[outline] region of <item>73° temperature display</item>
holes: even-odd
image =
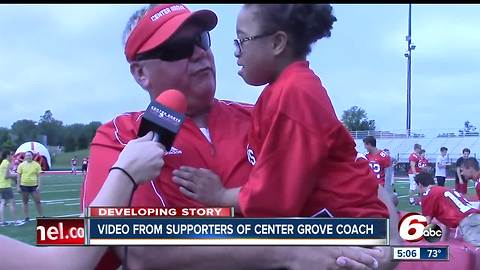
[[[448,252],[448,247],[407,247],[392,247],[393,255],[393,260],[430,260],[434,261],[439,260],[448,260],[449,257]]]

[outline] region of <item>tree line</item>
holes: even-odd
[[[372,131],[376,130],[375,120],[368,119],[366,111],[362,108],[358,106],[353,106],[348,109],[343,111],[341,118],[342,122],[349,131]],[[452,133],[442,133],[436,136],[438,137],[445,137],[468,136],[480,136],[480,132],[476,130],[478,128],[468,120],[464,122],[463,128],[458,130],[458,134]],[[414,133],[410,135],[413,137],[424,137],[424,134],[418,134]]]
[[[93,138],[97,129],[102,123],[98,121],[93,121],[88,124],[83,124],[77,123],[69,125],[64,125],[62,121],[54,118],[51,111],[48,110],[40,117],[39,121],[35,121],[26,119],[18,120],[11,125],[11,128],[0,127],[0,148],[5,150],[14,151],[22,144],[29,141],[37,141],[41,143],[45,143],[45,137],[47,146],[58,146],[63,147],[64,151],[69,152],[84,149],[88,149],[89,145]]]

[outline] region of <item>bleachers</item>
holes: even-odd
[[[409,154],[413,152],[413,147],[415,143],[419,143],[426,151],[426,155],[430,162],[434,162],[440,152],[440,147],[444,146],[448,148],[448,157],[453,164],[459,156],[460,157],[464,148],[469,148],[471,151],[471,157],[480,158],[480,136],[473,136],[471,137],[443,137],[421,138],[377,138],[377,147],[380,149],[388,148],[392,156],[396,158],[400,162],[407,162],[408,160]],[[357,151],[364,153],[366,152],[362,139],[355,139],[356,147]]]

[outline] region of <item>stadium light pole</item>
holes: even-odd
[[[407,136],[410,137],[411,131],[411,68],[412,50],[414,50],[416,46],[412,44],[411,23],[411,14],[412,4],[409,4],[408,28],[408,35],[406,36],[407,46],[407,52],[404,54],[407,59],[407,113],[406,126]]]

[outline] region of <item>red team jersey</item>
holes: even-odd
[[[415,153],[411,153],[409,157],[409,163],[412,161],[415,162],[415,167],[416,173],[419,173],[420,171],[419,162],[421,158],[421,156],[417,154],[414,152]],[[408,174],[413,174],[413,172],[411,168],[410,163],[409,166]]]
[[[179,132],[171,149],[164,158],[165,164],[159,177],[153,181],[139,186],[134,195],[132,202],[132,206],[171,207],[180,207],[184,206],[195,207],[203,206],[202,204],[186,197],[180,192],[177,184],[172,182],[172,171],[183,165],[199,168],[208,168],[220,177],[227,188],[239,187],[244,183],[250,170],[249,165],[244,156],[244,150],[252,105],[243,105],[236,103],[216,100],[208,120],[209,131],[212,143],[208,141],[193,121],[187,118]],[[108,174],[108,169],[112,166],[127,143],[131,140],[137,138],[137,132],[143,112],[138,112],[121,114],[113,120],[101,126],[97,131],[91,145],[91,153],[89,170],[83,186],[83,207],[87,207],[97,194]]]
[[[231,102],[215,100],[213,107],[208,119],[209,131],[212,143],[208,141],[193,121],[187,118],[181,128],[170,151],[164,158],[165,163],[159,177],[153,181],[140,185],[133,195],[132,206],[142,207],[199,207],[204,205],[196,201],[189,199],[179,192],[179,187],[172,180],[172,171],[182,165],[210,169],[220,177],[224,185],[229,188],[238,187],[244,184],[250,171],[250,166],[245,157],[245,149],[252,105],[247,105]],[[109,168],[113,166],[124,147],[131,140],[137,138],[137,132],[143,112],[138,112],[121,114],[113,120],[101,126],[97,131],[91,145],[89,168],[81,191],[82,209],[88,206],[93,200],[102,186],[108,174]],[[97,267],[97,269],[117,269],[119,262],[110,250]]]
[[[378,184],[373,178],[366,159],[357,159],[354,140],[344,126],[337,118],[329,98],[319,79],[311,70],[307,61],[298,61],[288,66],[274,83],[269,84],[261,94],[255,106],[252,117],[253,124],[248,137],[247,157],[253,168],[248,181],[242,188],[239,195],[239,205],[244,216],[249,217],[324,216],[349,217],[388,217],[386,206],[377,198]]]
[[[418,162],[418,166],[420,170],[421,169],[422,170],[427,168],[428,164],[428,159],[420,156],[420,158]]]
[[[391,165],[391,157],[387,155],[384,151],[380,150],[375,153],[371,154],[372,153],[366,153],[366,158],[368,159],[370,168],[371,168],[375,175],[378,181],[378,183],[384,186],[385,182],[385,168],[390,167]]]
[[[471,204],[459,193],[443,186],[433,186],[428,189],[422,194],[421,203],[423,215],[438,219],[441,222],[451,228],[456,228],[462,219],[473,213],[480,213],[480,209],[477,209]]]

